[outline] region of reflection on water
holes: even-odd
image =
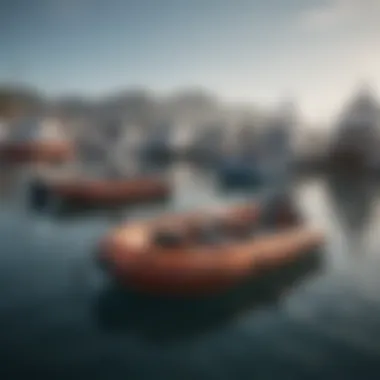
[[[379,190],[374,184],[372,180],[364,178],[356,178],[354,182],[347,179],[336,179],[332,178],[328,183],[330,192],[331,202],[334,208],[344,235],[347,239],[349,253],[356,256],[365,254],[368,249],[366,232],[373,228],[373,217],[372,213],[374,204],[376,200],[376,194]]]
[[[101,327],[110,331],[117,331],[128,329],[142,333],[146,338],[160,341],[181,340],[185,338],[197,338],[198,334],[218,328],[229,321],[235,315],[241,313],[245,310],[252,310],[261,308],[265,305],[276,305],[288,289],[307,275],[317,270],[319,262],[318,252],[314,252],[298,262],[264,277],[252,279],[238,287],[222,295],[203,297],[188,300],[184,300],[177,297],[170,298],[166,297],[155,297],[143,296],[128,292],[113,285],[106,287],[97,301],[95,312]]]
[[[353,233],[358,234],[362,233],[368,226],[371,218],[372,207],[376,196],[376,188],[372,180],[364,178],[356,178],[355,180],[345,179],[336,179],[332,178],[328,182],[332,203],[336,209],[336,213],[340,219],[342,225],[348,235]]]
[[[5,380],[35,376],[39,378],[146,379],[158,378],[207,379],[228,379],[317,378],[368,379],[377,374],[380,345],[380,282],[378,278],[380,263],[377,255],[380,245],[380,190],[368,180],[353,181],[316,178],[302,180],[294,186],[296,197],[308,223],[325,228],[327,235],[326,247],[320,254],[261,281],[256,280],[223,296],[190,301],[152,298],[121,291],[113,286],[107,277],[98,271],[92,258],[98,240],[110,227],[122,220],[153,215],[172,210],[181,210],[231,202],[243,197],[254,198],[253,194],[241,195],[219,194],[210,173],[183,166],[167,168],[175,186],[174,198],[167,204],[112,211],[103,211],[63,218],[52,217],[48,213],[37,215],[22,206],[22,187],[28,175],[24,173],[7,173],[9,189],[0,210],[1,261],[0,270],[0,352],[1,356],[0,373]],[[323,260],[319,265],[313,258],[319,257]]]

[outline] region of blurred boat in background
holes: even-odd
[[[59,205],[59,208],[74,207],[86,207],[99,208],[111,206],[120,206],[126,204],[146,203],[165,200],[170,196],[172,188],[171,183],[167,176],[146,173],[132,172],[128,173],[119,171],[117,167],[113,168],[105,166],[102,169],[98,168],[83,167],[79,169],[60,171],[41,171],[35,174],[29,184],[29,197],[32,207],[36,209],[44,209],[51,204]]]
[[[66,133],[64,125],[57,118],[38,117],[30,118],[22,118],[11,121],[2,126],[0,146],[0,159],[6,163],[21,163],[44,162],[57,163],[66,161],[72,159],[74,155],[74,147],[73,143]]]
[[[220,183],[225,187],[251,187],[267,185],[278,183],[286,182],[292,173],[293,166],[292,131],[295,122],[292,114],[281,109],[278,113],[266,120],[260,131],[256,130],[252,125],[237,125],[226,140],[226,149],[217,169]]]
[[[264,184],[266,179],[265,174],[259,164],[258,160],[251,155],[246,157],[241,155],[242,156],[230,156],[227,158],[221,160],[217,172],[217,177],[220,185],[224,188],[240,188],[249,187],[251,188],[260,186]]]
[[[77,140],[76,149],[76,160],[58,168],[43,167],[37,168],[35,174],[30,182],[30,201],[40,209],[51,203],[60,204],[66,206],[105,207],[165,200],[171,195],[171,184],[167,176],[156,172],[143,165],[138,156],[139,147],[133,144],[140,142],[139,135],[135,135],[136,130],[113,125],[115,129],[97,129],[97,132],[91,134],[89,138],[84,134]]]

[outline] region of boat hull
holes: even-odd
[[[125,226],[113,232],[105,238],[101,245],[99,254],[100,260],[107,270],[118,283],[135,290],[156,295],[193,296],[213,294],[223,292],[255,275],[260,275],[266,270],[276,268],[291,262],[318,246],[322,240],[322,236],[317,232],[298,227],[286,232],[259,237],[254,237],[244,241],[198,247],[187,246],[170,250],[149,246],[149,231],[152,226],[138,225],[132,227]],[[258,207],[240,208],[232,209],[224,216],[228,222],[236,227],[243,226],[248,223],[254,223],[258,220],[260,212]],[[173,221],[178,226],[187,225],[191,222],[185,218]]]
[[[60,181],[48,183],[48,187],[50,191],[58,196],[62,199],[70,202],[94,205],[98,204],[109,205],[123,203],[130,203],[147,201],[152,200],[165,199],[171,194],[171,187],[167,180],[156,178],[142,178],[144,179],[110,180],[100,180],[96,181],[86,180],[82,180]]]
[[[74,150],[71,144],[64,143],[56,143],[28,142],[30,143],[10,144],[2,144],[0,147],[0,156],[3,161],[12,163],[45,162],[64,162],[74,157]]]

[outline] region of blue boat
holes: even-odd
[[[217,171],[219,182],[222,187],[231,188],[254,187],[263,185],[265,182],[265,176],[260,166],[256,160],[248,157],[230,157],[223,161],[222,161]]]

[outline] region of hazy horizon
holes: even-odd
[[[274,105],[283,98],[293,98],[304,116],[311,121],[325,121],[341,109],[342,104],[363,81],[370,83],[377,93],[380,88],[380,53],[376,48],[380,41],[380,3],[376,0],[244,0],[133,0],[75,0],[35,0],[31,2],[24,0],[6,1],[0,3],[0,39],[2,46],[0,53],[0,83],[18,82],[35,87],[50,95],[78,94],[95,97],[127,88],[145,88],[161,95],[185,88],[202,88],[225,100],[253,102],[260,106]]]

